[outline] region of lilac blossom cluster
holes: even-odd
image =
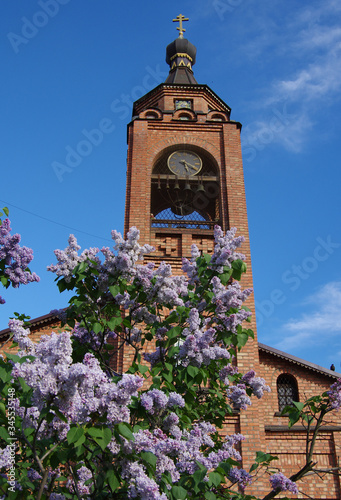
[[[245,260],[245,255],[240,253],[236,252],[236,249],[240,247],[245,240],[244,236],[235,237],[237,230],[236,228],[232,228],[224,234],[222,230],[219,226],[215,226],[214,231],[214,235],[215,245],[214,252],[211,259],[210,265],[214,267],[219,273],[223,272],[223,267],[226,266],[230,268],[233,261],[240,259],[241,260]]]
[[[166,471],[170,473],[173,483],[178,483],[182,473],[192,474],[199,468],[198,462],[209,470],[218,467],[219,463],[230,458],[241,461],[240,453],[233,447],[245,438],[239,434],[227,436],[220,450],[214,450],[215,444],[210,435],[216,433],[216,428],[208,422],[202,422],[193,425],[192,431],[180,431],[176,437],[169,436],[160,429],[148,430],[140,430],[134,434],[134,440],[125,443],[125,454],[138,453],[145,451],[153,453],[156,457],[156,479],[161,479],[162,474]],[[156,482],[146,476],[146,470],[143,464],[136,461],[134,463],[124,458],[121,462],[124,477],[130,481],[130,498],[135,498],[142,495],[138,498],[154,499],[167,498],[160,495]],[[231,481],[236,482],[242,486],[251,483],[251,477],[241,469],[235,469],[241,472],[232,472]]]
[[[232,483],[238,483],[239,486],[244,493],[246,486],[251,484],[252,482],[252,477],[248,472],[241,468],[234,468],[229,471],[228,476]]]
[[[92,478],[92,472],[86,466],[82,465],[77,471],[78,479],[76,486],[74,479],[69,479],[67,483],[68,488],[71,493],[75,493],[77,490],[78,494],[77,497],[81,496],[82,498],[86,495],[90,495],[90,491],[93,483],[85,484],[85,483]]]
[[[255,371],[251,370],[245,374],[240,379],[240,383],[233,385],[231,383],[229,377],[233,380],[234,376],[238,374],[238,368],[230,364],[219,370],[219,377],[224,385],[228,386],[227,395],[234,409],[247,409],[247,407],[251,405],[251,400],[247,393],[247,388],[251,389],[253,394],[259,399],[263,397],[264,392],[271,392],[270,387],[266,385],[265,380],[260,377],[256,377]]]
[[[128,494],[128,498],[138,498],[142,500],[167,500],[165,493],[160,493],[158,484],[146,474],[146,468],[141,464],[136,461],[135,462],[125,461],[123,467],[122,478],[127,479],[129,483]]]
[[[264,392],[271,392],[271,391],[270,387],[266,385],[266,383],[264,379],[260,377],[256,377],[256,374],[254,370],[250,370],[250,371],[243,375],[241,380],[245,383],[247,383],[252,389],[254,395],[259,399],[263,398]]]
[[[269,478],[272,488],[275,492],[278,488],[281,491],[288,491],[292,493],[298,494],[299,492],[296,483],[287,478],[283,473],[280,472],[273,475]]]
[[[36,344],[27,344],[27,335],[24,334],[25,330],[19,320],[12,320],[10,326],[14,330],[14,340],[26,348],[24,352],[36,356],[33,361],[28,360],[14,365],[12,373],[14,378],[23,377],[28,385],[33,388],[32,407],[28,410],[24,408],[17,408],[18,413],[29,418],[31,425],[36,426],[36,418],[43,407],[46,403],[53,404],[68,418],[68,422],[83,423],[89,421],[90,415],[96,412],[101,415],[106,415],[108,422],[112,425],[121,422],[129,422],[130,414],[129,405],[133,396],[137,396],[137,391],[143,386],[143,379],[136,375],[124,374],[119,382],[112,381],[101,368],[98,360],[90,352],[85,355],[82,363],[72,363],[72,346],[69,332],[63,332],[57,335],[53,333],[49,336],[42,336],[40,342]],[[57,419],[51,423],[54,430],[58,427],[63,427],[63,423]],[[64,425],[68,430],[68,424]],[[41,432],[45,429],[40,427]]]
[[[341,408],[341,379],[338,379],[336,382],[331,385],[330,389],[327,393],[332,408],[337,410]]]
[[[188,320],[189,326],[185,328],[182,333],[185,339],[183,343],[180,344],[179,357],[183,366],[193,365],[194,366],[199,367],[203,365],[209,365],[212,360],[225,359],[230,359],[230,354],[227,348],[217,343],[217,334],[216,329],[212,327],[208,328],[209,323],[212,322],[210,318],[204,319],[202,326],[201,323],[199,312],[195,307],[190,312]]]
[[[92,248],[85,250],[79,255],[78,252],[81,247],[77,244],[77,240],[74,235],[70,235],[68,242],[70,244],[63,250],[56,250],[54,252],[58,262],[47,267],[47,269],[60,277],[64,277],[66,281],[70,281],[73,271],[77,264],[89,260],[94,262],[99,267],[102,282],[108,273],[115,274],[119,271],[123,275],[131,276],[134,271],[134,267],[137,261],[143,259],[143,255],[150,253],[155,249],[149,245],[140,246],[138,243],[139,235],[139,231],[134,227],[129,230],[126,241],[122,238],[121,234],[116,231],[112,231],[112,238],[115,242],[114,249],[116,254],[107,247],[103,247],[101,251],[105,258],[102,264],[98,256],[99,248]]]
[[[142,394],[141,399],[141,403],[144,408],[151,414],[153,414],[168,407],[175,407],[173,406],[183,407],[185,406],[185,402],[183,398],[180,394],[173,392],[168,396],[162,391],[157,389],[152,389]]]
[[[18,288],[20,284],[27,284],[31,282],[38,282],[40,279],[36,273],[31,273],[28,268],[29,265],[33,258],[33,250],[27,247],[22,247],[19,245],[21,238],[19,234],[10,235],[11,228],[9,219],[5,219],[0,226],[0,266],[3,270],[4,276],[14,288]],[[0,304],[4,304],[5,300],[0,296]]]
[[[86,327],[82,327],[78,324],[76,324],[72,332],[72,336],[77,339],[82,344],[89,344],[90,347],[95,350],[100,348],[110,340],[117,338],[117,334],[113,331],[105,332],[104,335],[96,333],[93,330],[89,331]]]
[[[251,312],[243,309],[241,309],[244,301],[252,294],[253,290],[249,289],[242,291],[239,282],[234,282],[225,287],[221,282],[217,276],[212,279],[212,290],[214,294],[211,302],[216,305],[215,314],[215,319],[223,324],[226,330],[236,333],[238,325],[251,316]],[[238,309],[238,311],[231,314],[228,313],[232,310]]]
[[[53,264],[47,267],[47,270],[56,273],[57,276],[63,276],[68,283],[71,279],[75,267],[76,265],[88,259],[93,260],[99,264],[99,260],[97,254],[100,250],[97,248],[91,248],[83,251],[81,255],[78,255],[78,251],[81,247],[77,244],[77,240],[75,236],[71,234],[68,240],[68,246],[63,250],[56,249],[54,252],[58,262],[57,264]]]
[[[236,249],[239,248],[246,238],[242,237],[235,237],[237,229],[236,228],[232,228],[224,234],[220,226],[215,226],[214,231],[215,248],[210,263],[210,267],[220,274],[223,273],[224,266],[231,268],[232,262],[238,259],[245,260],[245,255],[241,253],[236,252]],[[199,281],[197,270],[197,265],[196,260],[201,255],[197,245],[191,245],[191,261],[184,257],[182,269],[187,275],[189,280],[189,284],[193,285]]]

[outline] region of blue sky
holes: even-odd
[[[2,0],[0,20],[2,75],[0,82],[1,119],[0,124],[1,193],[0,206],[9,206],[13,230],[22,234],[22,243],[34,249],[35,258],[30,268],[41,276],[41,282],[5,292],[7,303],[0,308],[0,328],[6,327],[8,318],[15,310],[37,317],[66,304],[67,298],[59,293],[46,266],[54,262],[53,249],[66,247],[69,234],[74,232],[82,248],[110,245],[110,229],[123,230],[126,159],[126,127],[131,115],[131,102],[165,80],[168,70],[165,60],[165,48],[177,35],[174,19],[180,12],[189,17],[185,34],[197,48],[197,62],[193,69],[197,81],[210,86],[232,109],[231,118],[243,124],[242,139],[259,341],[329,368],[332,361],[341,372],[341,244],[340,217],[341,5],[339,1],[257,0],[206,0],[165,2],[66,0],[16,1]],[[79,146],[93,129],[101,129],[91,150]],[[77,157],[72,153],[78,146],[84,153]]]

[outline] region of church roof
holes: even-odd
[[[282,359],[301,366],[308,369],[316,372],[321,373],[334,378],[341,378],[341,374],[331,370],[325,368],[297,357],[284,352],[274,348],[258,342],[259,351],[267,353]]]

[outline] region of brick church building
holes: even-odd
[[[157,263],[165,261],[171,264],[174,272],[180,274],[182,257],[190,257],[191,244],[195,243],[202,252],[209,253],[213,250],[213,228],[217,223],[225,231],[232,227],[238,227],[238,234],[246,236],[242,251],[247,257],[247,272],[241,286],[247,288],[253,285],[240,137],[241,123],[230,119],[231,108],[207,85],[198,84],[192,70],[196,57],[196,49],[183,35],[182,23],[184,19],[181,15],[177,18],[180,23],[179,37],[167,46],[166,60],[170,67],[167,79],[134,103],[132,119],[128,126],[128,150],[125,218],[125,233],[132,225],[140,228],[140,241],[154,246],[157,251],[149,258]],[[334,372],[257,342],[254,297],[248,299],[248,305],[253,313],[252,328],[256,336],[238,354],[237,363],[242,373],[252,368],[265,379],[272,391],[260,400],[255,400],[249,409],[227,418],[226,427],[229,433],[239,432],[246,437],[241,449],[243,467],[247,469],[253,462],[257,449],[279,456],[275,465],[288,476],[298,471],[305,461],[306,433],[300,423],[288,429],[288,419],[280,414],[282,408],[293,400],[300,401],[327,390],[340,375]],[[336,414],[320,434],[317,442],[313,459],[321,470],[338,467],[341,455],[341,427],[340,414]],[[300,491],[298,498],[336,500],[341,498],[340,476],[326,474],[310,475],[298,483]],[[31,334],[36,339],[43,333],[49,333],[59,325],[55,316],[48,314],[32,321]],[[268,477],[259,479],[247,492],[261,496],[270,491]],[[123,352],[117,362],[117,371],[124,371],[126,363]],[[9,330],[2,330],[0,336],[5,338]]]

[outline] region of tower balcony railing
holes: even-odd
[[[192,220],[175,220],[152,218],[151,221],[151,228],[159,229],[163,228],[174,229],[192,229],[209,230],[213,230],[215,225],[220,223],[217,221],[208,221],[202,220],[204,221]]]

